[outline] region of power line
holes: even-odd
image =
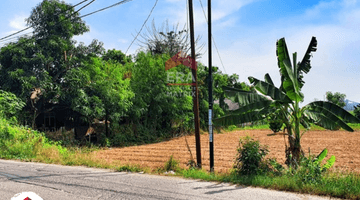
[[[133,0],[124,0],[119,2],[104,8],[98,10],[87,14],[85,15],[80,16],[80,18],[86,17],[90,15],[94,14],[98,12],[104,11],[105,10],[119,5],[125,3],[132,1]]]
[[[0,42],[1,41],[12,36],[22,32],[29,29],[33,27],[34,26],[30,26],[26,28],[21,30],[9,35],[2,38],[0,38]],[[68,9],[64,11],[64,13],[73,8],[89,0],[83,0],[83,1],[73,6],[72,6]],[[88,5],[94,1],[96,0],[94,0],[88,4],[80,9],[80,10]]]
[[[151,15],[158,2],[158,0],[156,0],[156,1],[150,12],[148,16],[144,22],[140,30],[134,38],[133,40],[127,49],[125,53],[126,54],[130,48],[141,32],[143,28],[147,22]]]
[[[3,44],[9,42],[16,41],[14,40],[21,38],[19,37],[25,36],[29,34],[32,34],[32,30],[31,32],[26,33],[16,36],[4,39],[5,40],[0,41],[0,44]]]
[[[215,40],[212,34],[211,35],[212,39],[214,43],[214,45],[216,49],[218,55],[222,66],[224,70],[225,74],[227,74],[226,70],[223,63],[217,47]],[[207,17],[206,18],[206,13],[205,13],[203,5],[201,0],[199,0],[200,4],[202,8],[203,14],[204,12],[204,16],[205,18],[207,23],[209,23]]]
[[[95,1],[96,0],[92,0],[92,1],[82,7],[75,12],[76,13],[77,13],[81,10],[89,5]]]

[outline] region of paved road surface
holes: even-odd
[[[205,200],[216,199],[267,200],[277,200],[286,199],[290,200],[301,199],[330,199],[328,198],[277,191],[248,187],[244,187],[227,184],[222,184],[211,182],[205,182],[197,180],[184,179],[176,177],[158,176],[135,173],[115,172],[108,170],[96,169],[81,167],[74,167],[25,162],[21,162],[0,160],[0,200],[9,200],[16,194],[22,192],[34,192],[45,200],[82,200],[97,199],[104,200],[133,199],[192,199],[190,200],[201,199]]]

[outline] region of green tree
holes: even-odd
[[[326,100],[335,104],[339,106],[339,107],[343,107],[347,104],[345,102],[346,94],[343,94],[339,92],[337,92],[333,93],[329,91],[327,92],[326,93]]]
[[[133,130],[138,141],[149,141],[159,137],[170,137],[170,132],[174,125],[185,124],[191,120],[192,116],[192,107],[191,88],[188,86],[168,86],[168,76],[184,70],[191,71],[186,67],[181,65],[165,72],[165,62],[171,57],[165,54],[161,55],[153,55],[149,52],[147,53],[141,52],[136,55],[134,64],[131,70],[131,78],[130,82],[131,88],[135,95],[132,100],[133,104],[126,122],[134,125]]]
[[[110,61],[117,62],[123,65],[124,65],[128,62],[131,62],[131,56],[127,56],[119,50],[111,49],[113,50],[107,50],[107,51],[102,57],[102,59],[106,61]]]
[[[327,129],[334,129],[339,126],[348,131],[354,131],[351,127],[347,125],[344,121],[355,123],[359,123],[360,121],[352,115],[340,107],[330,102],[316,101],[300,108],[299,103],[303,101],[304,97],[301,91],[304,84],[303,77],[303,73],[308,73],[311,68],[310,62],[311,52],[316,51],[317,41],[315,37],[313,37],[302,61],[297,63],[297,54],[293,53],[293,65],[291,62],[284,37],[278,40],[276,45],[277,49],[278,63],[281,74],[281,85],[279,88],[275,87],[268,73],[264,76],[265,81],[259,80],[253,77],[249,77],[249,81],[259,93],[254,93],[227,87],[229,98],[240,105],[239,109],[234,111],[223,117],[218,118],[214,120],[217,124],[224,125],[229,125],[255,121],[263,119],[270,114],[278,112],[280,113],[278,117],[285,124],[288,136],[289,145],[286,149],[287,164],[297,166],[303,154],[300,141],[302,136],[305,132],[301,133],[300,129],[300,125],[304,126],[308,130],[312,122]]]
[[[81,68],[75,68],[70,71],[65,78],[65,80],[68,89],[67,94],[73,110],[79,112],[82,116],[86,117],[88,123],[92,122],[96,119],[104,119],[107,121],[111,120],[111,123],[117,123],[120,119],[126,115],[132,104],[131,100],[134,96],[132,91],[130,89],[130,79],[123,77],[127,69],[119,63],[111,61],[105,61],[98,57],[94,57]],[[110,136],[106,125],[106,136]]]
[[[75,56],[76,52],[80,52],[84,46],[79,45],[79,48],[74,47],[76,42],[71,37],[83,34],[89,30],[85,23],[79,17],[79,13],[74,11],[72,6],[58,0],[45,0],[32,10],[30,17],[26,20],[28,26],[32,26],[34,30],[33,36],[20,38],[18,42],[10,43],[1,49],[0,56],[1,71],[0,76],[0,84],[3,89],[13,93],[27,103],[24,113],[28,113],[34,127],[36,119],[40,114],[46,111],[54,110],[54,107],[59,106],[59,100],[63,93],[62,88],[64,77],[70,69],[81,65],[81,60]],[[30,99],[30,93],[35,90],[42,91],[36,95],[36,101]]]

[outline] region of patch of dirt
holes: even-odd
[[[180,167],[186,167],[186,163],[190,160],[190,154],[186,144],[185,137],[180,137],[169,141],[153,144],[120,148],[116,148],[95,152],[96,158],[104,159],[108,162],[119,161],[123,164],[135,164],[153,169],[164,166],[164,163],[169,159],[171,155],[180,162]],[[332,155],[336,155],[336,161],[333,169],[346,170],[360,172],[360,131],[351,132],[341,131],[308,131],[303,136],[301,142],[304,152],[308,155],[310,149],[312,154],[319,154],[324,148],[328,149],[328,158]],[[287,142],[287,137],[281,134],[274,135],[270,130],[244,130],[214,135],[214,159],[215,171],[222,172],[226,172],[232,167],[238,144],[239,138],[248,135],[259,140],[261,144],[268,146],[270,151],[269,157],[274,157],[283,165],[285,161],[285,139]],[[208,134],[203,134],[200,139],[201,143],[201,150],[202,164],[204,169],[209,170],[209,139]],[[195,135],[186,136],[186,137],[194,159],[196,162],[195,139]]]

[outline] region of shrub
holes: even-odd
[[[179,162],[172,158],[174,157],[171,155],[168,161],[165,163],[164,168],[165,171],[177,171],[179,168]]]
[[[248,136],[244,137],[246,138],[241,138],[239,142],[239,145],[237,149],[237,153],[234,165],[234,168],[237,174],[244,175],[248,175],[257,174],[260,172],[262,172],[268,168],[264,161],[263,163],[263,158],[267,155],[269,151],[266,146],[264,146],[260,145],[259,141],[255,140]]]
[[[283,124],[283,122],[279,121],[271,121],[273,122],[269,122],[269,128],[275,133],[279,132],[280,131],[281,131]]]
[[[290,168],[289,172],[296,176],[298,184],[298,185],[309,184],[318,184],[322,182],[322,178],[325,172],[331,167],[332,167],[335,162],[335,156],[331,156],[327,161],[326,164],[321,164],[324,158],[327,156],[328,150],[325,148],[319,155],[315,157],[315,156],[310,154],[308,155],[310,156],[306,157],[305,156],[301,159],[299,168],[295,170],[294,170]]]
[[[0,117],[1,115],[4,117],[8,119],[10,119],[14,117],[17,117],[20,112],[25,105],[25,104],[22,100],[18,98],[12,93],[1,90],[0,91]]]
[[[228,131],[232,131],[236,129],[238,127],[235,125],[232,125],[228,126],[227,130],[228,128]]]

